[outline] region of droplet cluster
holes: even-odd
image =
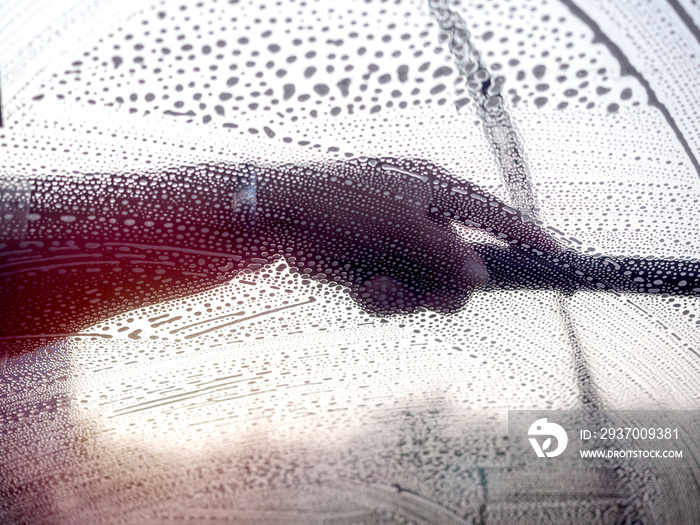
[[[2,92],[12,111],[0,137],[0,521],[13,523],[134,523],[225,520],[284,522],[353,521],[368,523],[450,522],[499,523],[529,522],[586,523],[601,515],[612,522],[636,522],[666,510],[669,523],[698,523],[695,484],[686,470],[660,473],[612,461],[605,471],[525,473],[507,467],[507,409],[697,409],[700,404],[700,256],[696,219],[700,211],[694,34],[679,10],[689,2],[612,3],[531,1],[165,1],[149,5],[114,4],[113,19],[76,29],[69,45],[18,93]]]

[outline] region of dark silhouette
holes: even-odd
[[[38,178],[30,183],[5,180],[6,193],[21,186],[14,214],[4,215],[0,248],[0,331],[1,357],[29,350],[74,333],[116,313],[213,288],[245,269],[254,270],[283,256],[293,268],[311,278],[344,286],[364,308],[378,315],[405,313],[425,308],[447,314],[459,310],[475,289],[557,288],[570,293],[583,289],[676,294],[700,293],[700,265],[691,261],[659,261],[587,256],[563,248],[537,224],[474,185],[459,180],[431,162],[405,159],[359,159],[325,164],[292,165],[212,164],[157,170],[149,173],[87,174]],[[495,242],[469,245],[452,226],[455,221],[489,234]]]

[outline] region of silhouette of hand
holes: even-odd
[[[404,160],[389,161],[369,159],[344,162],[330,165],[286,166],[265,179],[258,204],[266,216],[261,220],[277,244],[286,247],[286,257],[295,269],[314,279],[337,283],[350,289],[351,296],[371,312],[385,314],[410,312],[422,307],[444,313],[455,312],[461,308],[475,288],[487,282],[489,277],[485,265],[473,249],[452,227],[451,220],[434,207],[449,175],[430,163]]]

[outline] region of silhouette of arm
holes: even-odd
[[[0,247],[0,355],[21,351],[82,330],[118,313],[209,289],[229,280],[245,268],[256,270],[276,256],[284,256],[294,269],[315,279],[341,284],[365,309],[383,316],[425,308],[445,313],[457,312],[476,288],[532,289],[557,288],[571,293],[581,289],[696,295],[700,290],[698,264],[691,261],[656,261],[606,257],[590,257],[560,247],[537,223],[472,184],[459,180],[431,162],[412,159],[360,159],[335,163],[269,166],[210,164],[141,173],[43,177],[29,181],[28,200],[20,212],[2,217]],[[457,221],[482,230],[509,247],[467,243],[451,226]],[[5,196],[13,185],[27,187],[27,182],[6,180]]]
[[[1,355],[45,344],[55,338],[75,333],[105,318],[142,306],[195,293],[221,284],[246,267],[258,267],[268,261],[264,246],[254,240],[256,232],[246,205],[237,201],[252,175],[243,169],[209,165],[139,174],[92,174],[42,177],[29,181],[30,191],[23,210],[24,224],[4,225],[5,238],[0,240],[0,341]],[[7,180],[4,184],[7,193],[13,185],[27,186],[27,182]]]

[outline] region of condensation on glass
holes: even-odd
[[[511,1],[163,1],[151,4],[94,0],[83,2],[8,2],[1,7],[0,60],[4,128],[0,128],[0,277],[5,285],[0,354],[0,520],[4,523],[698,523],[698,469],[635,469],[612,462],[609,469],[558,471],[506,468],[507,410],[676,410],[700,408],[700,269],[700,142],[698,6],[692,0],[635,2]]]

